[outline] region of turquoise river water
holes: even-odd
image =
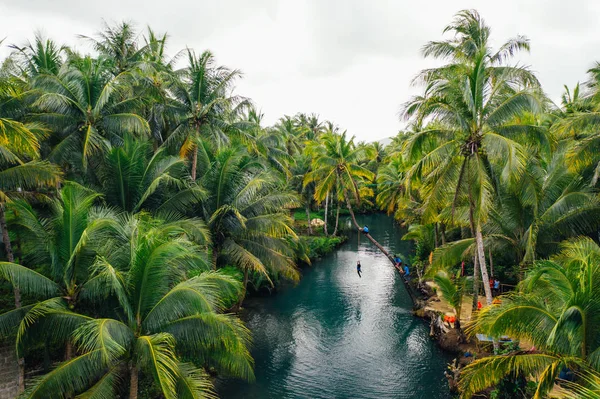
[[[302,280],[296,286],[285,288],[272,297],[252,299],[247,303],[244,318],[252,332],[254,341],[252,351],[255,361],[256,382],[248,383],[232,380],[219,381],[217,387],[220,398],[274,398],[278,399],[289,398],[421,398],[428,399],[451,398],[443,373],[450,359],[435,346],[428,336],[428,325],[411,315],[411,301],[397,273],[388,260],[365,238],[351,233],[350,239],[335,252],[318,261],[304,271]],[[368,224],[373,237],[393,253],[410,254],[410,243],[399,239],[406,232],[385,215],[358,216],[359,222]],[[362,278],[358,277],[355,266],[357,259],[361,261],[363,271]]]

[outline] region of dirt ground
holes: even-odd
[[[475,358],[490,355],[490,345],[485,344],[483,345],[477,343],[477,339],[473,337],[466,343],[458,343],[459,339],[458,335],[453,329],[439,339],[439,343],[441,347],[451,352],[457,352],[461,353],[470,352],[476,354]],[[429,299],[424,309],[426,311],[440,312],[449,316],[456,316],[453,308],[442,298],[438,295]],[[463,328],[467,326],[471,320],[472,316],[472,295],[464,295],[460,321]],[[569,393],[558,385],[555,385],[554,389],[550,392],[549,397],[556,399],[565,399],[570,397]],[[521,340],[518,344],[522,350],[531,350],[533,345],[527,341]],[[461,357],[458,362],[463,366],[468,364],[475,359],[472,357]],[[432,288],[436,285],[432,282],[427,282]],[[487,306],[485,300],[481,301],[483,307]]]

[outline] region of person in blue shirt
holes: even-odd
[[[359,276],[360,278],[361,276],[361,266],[360,261],[357,261],[357,272]]]
[[[407,265],[404,265],[404,276],[407,277],[409,276],[409,269]]]
[[[362,230],[364,234],[368,234],[369,233],[369,229],[367,225],[366,224],[363,228],[363,230]]]
[[[396,266],[400,266],[402,265],[402,261],[400,257],[396,256],[394,259],[394,260],[396,264]]]

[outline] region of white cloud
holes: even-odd
[[[600,47],[600,27],[596,22],[600,14],[600,4],[592,0],[510,0],[499,2],[430,0],[418,2],[377,0],[293,1],[262,0],[196,1],[189,0],[149,1],[105,0],[98,2],[81,2],[77,0],[4,0],[0,5],[3,23],[0,27],[0,38],[7,37],[5,43],[22,43],[38,29],[58,41],[81,46],[76,34],[91,35],[101,28],[102,20],[111,21],[130,20],[142,27],[149,23],[157,32],[167,31],[171,37],[170,48],[173,53],[186,45],[197,50],[212,49],[220,63],[243,70],[245,76],[238,86],[240,94],[251,97],[265,113],[267,122],[272,123],[280,116],[297,112],[315,112],[336,122],[360,140],[373,140],[393,135],[402,125],[397,116],[399,107],[416,89],[410,87],[410,81],[419,70],[434,63],[421,58],[419,50],[427,41],[441,38],[443,28],[457,11],[467,8],[477,8],[492,28],[493,42],[498,43],[518,34],[526,34],[532,41],[532,54],[520,56],[519,60],[536,71],[545,89],[554,100],[559,99],[563,84],[572,85],[585,79],[585,72],[599,57],[593,51]]]

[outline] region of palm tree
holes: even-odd
[[[136,60],[131,70],[135,78],[134,87],[135,96],[142,97],[146,100],[142,103],[141,113],[148,122],[155,149],[162,145],[177,122],[177,105],[169,91],[177,78],[174,72],[175,64],[183,52],[178,52],[174,57],[167,57],[167,42],[168,38],[166,34],[158,35],[149,26],[144,39],[145,45],[139,57],[135,57]]]
[[[523,37],[512,38],[493,53],[489,44],[490,29],[475,10],[458,12],[455,21],[444,30],[456,33],[452,39],[428,43],[423,50],[424,55],[450,61],[442,67],[422,71],[416,80],[426,84],[425,94],[415,98],[405,105],[404,113],[406,117],[415,119],[418,124],[425,119],[431,119],[435,124],[434,128],[411,135],[405,149],[408,155],[426,142],[437,142],[437,146],[417,161],[408,175],[420,175],[424,181],[424,190],[427,194],[423,206],[423,219],[434,221],[440,211],[449,201],[454,209],[461,200],[468,203],[469,223],[476,242],[478,259],[485,290],[487,302],[491,305],[492,299],[484,252],[482,226],[489,213],[497,180],[507,183],[513,182],[524,172],[525,158],[524,147],[516,140],[525,140],[528,126],[520,123],[519,118],[525,111],[535,113],[541,110],[539,87],[538,81],[530,71],[523,67],[510,66],[505,62],[516,52],[529,49],[529,41]]]
[[[242,147],[224,148],[216,151],[204,142],[199,148],[199,162],[203,174],[198,178],[198,182],[208,195],[201,203],[199,212],[206,222],[212,238],[213,263],[216,268],[220,262],[224,265],[234,265],[244,273],[244,295],[250,272],[258,273],[272,283],[273,278],[284,277],[294,280],[299,279],[299,273],[294,263],[293,252],[285,238],[296,236],[292,228],[292,221],[286,209],[298,204],[296,195],[281,187],[259,160],[249,157]]]
[[[34,82],[34,87],[43,92],[34,105],[42,112],[33,115],[53,129],[54,135],[51,141],[55,145],[49,156],[50,160],[57,162],[79,163],[86,170],[91,156],[104,152],[108,149],[110,142],[121,142],[126,133],[144,135],[149,132],[148,122],[134,112],[140,100],[131,96],[129,74],[125,72],[116,76],[109,74],[110,62],[104,58],[93,59],[89,57],[79,58],[73,55],[67,66],[63,68],[58,75],[46,74],[39,75]],[[81,156],[81,160],[76,160],[77,155]]]
[[[15,260],[6,218],[6,206],[11,203],[13,199],[28,194],[32,190],[56,185],[61,179],[61,171],[55,166],[46,161],[39,161],[39,137],[46,132],[37,124],[20,122],[14,118],[21,117],[24,112],[24,105],[22,101],[24,95],[23,87],[10,77],[6,78],[2,77],[0,81],[0,230],[2,234],[2,241],[8,262],[13,263]],[[24,359],[20,355],[18,360],[19,366],[18,389],[21,393],[24,388]],[[14,286],[15,306],[18,312],[21,307],[21,295],[19,287]]]
[[[34,43],[29,42],[24,46],[13,45],[10,47],[17,51],[19,62],[23,75],[28,79],[33,79],[41,74],[58,75],[63,63],[63,58],[60,54],[65,51],[66,47],[57,45],[53,40],[44,38],[39,33],[35,35]]]
[[[142,60],[144,55],[147,50],[146,46],[139,47],[138,42],[138,34],[132,24],[124,21],[111,26],[104,22],[104,29],[96,34],[97,38],[80,35],[79,37],[88,41],[101,56],[106,58],[111,64],[109,68],[115,76],[132,69],[136,64]]]
[[[562,243],[562,252],[550,260],[539,261],[520,285],[518,292],[504,297],[500,305],[485,308],[468,331],[476,331],[495,337],[509,335],[514,339],[530,341],[537,350],[530,352],[516,352],[501,356],[494,356],[476,360],[463,370],[460,384],[465,398],[469,398],[476,393],[496,383],[506,375],[521,373],[538,376],[539,382],[536,397],[541,397],[551,389],[562,367],[600,371],[600,338],[597,333],[600,323],[600,281],[600,247],[588,237]]]
[[[466,278],[460,275],[460,269],[457,274],[451,277],[446,271],[440,271],[434,276],[434,280],[443,298],[449,305],[453,307],[456,316],[455,327],[462,336],[462,331],[460,321],[463,298],[463,294],[466,288]]]
[[[303,184],[304,177],[311,171],[311,157],[304,153],[300,157],[296,158],[296,162],[292,171],[293,176],[291,182],[294,187],[300,194],[304,203],[307,220],[308,235],[312,235],[311,216],[311,206],[314,195],[314,183]],[[337,231],[337,224],[336,229]]]
[[[137,212],[144,208],[149,209],[166,209],[165,198],[167,203],[175,201],[176,198],[168,197],[169,189],[180,190],[188,188],[187,168],[184,161],[180,157],[166,155],[165,149],[161,147],[153,154],[151,142],[135,140],[130,136],[126,136],[123,146],[112,148],[99,168],[98,174],[105,200],[108,204],[128,212]],[[188,194],[196,196],[192,198],[201,198],[202,192],[198,189],[188,189]],[[183,195],[179,194],[178,199],[182,200]]]
[[[187,49],[188,66],[182,70],[176,72],[182,78],[173,84],[170,91],[174,97],[174,106],[178,115],[177,121],[171,134],[167,140],[168,143],[176,143],[179,147],[181,156],[191,156],[191,174],[192,180],[196,180],[199,139],[212,137],[217,143],[228,142],[228,138],[224,132],[227,126],[225,115],[228,111],[247,103],[244,98],[232,94],[234,82],[241,76],[240,70],[231,70],[224,66],[216,66],[212,52],[206,51],[198,57],[193,51]]]
[[[340,198],[345,201],[353,222],[357,229],[361,229],[355,219],[351,203],[351,197],[360,205],[361,195],[372,194],[372,190],[362,185],[365,179],[371,181],[375,175],[359,164],[365,154],[363,148],[355,148],[353,138],[347,140],[345,132],[341,134],[334,134],[328,133],[322,136],[321,147],[313,148],[313,170],[305,175],[304,182],[305,186],[313,182],[316,183],[314,196],[317,201],[323,201],[330,192],[337,188]]]
[[[249,154],[263,158],[266,162],[267,166],[283,174],[286,178],[290,178],[290,169],[294,161],[293,157],[288,154],[284,145],[284,140],[281,136],[276,128],[264,128],[261,126],[264,114],[255,110],[253,107],[250,107],[246,116],[246,126],[241,137],[241,141],[245,143]]]
[[[77,394],[108,397],[114,396],[121,386],[129,387],[129,398],[137,399],[139,372],[152,376],[155,385],[165,398],[212,396],[211,383],[202,367],[213,367],[224,374],[249,379],[253,379],[252,360],[248,351],[249,332],[235,316],[222,314],[225,304],[236,300],[241,290],[241,284],[233,279],[217,272],[203,272],[207,267],[201,247],[189,240],[188,232],[204,228],[195,220],[177,220],[173,221],[153,220],[145,216],[133,216],[122,219],[118,229],[101,250],[90,270],[90,277],[80,288],[81,300],[96,306],[111,300],[118,304],[116,312],[109,309],[95,311],[106,317],[95,318],[75,313],[56,300],[42,308],[40,304],[36,305],[38,312],[20,329],[25,336],[38,328],[44,328],[45,334],[54,337],[64,328],[77,350],[77,356],[59,365],[53,370],[36,381],[27,391],[26,398],[67,397]]]
[[[388,163],[379,168],[376,180],[377,182],[377,192],[376,201],[377,205],[389,215],[393,213],[401,207],[401,203],[405,196],[406,190],[404,185],[405,179],[405,173],[408,167],[401,156],[397,156]]]
[[[486,245],[498,252],[514,254],[514,261],[522,275],[534,261],[552,254],[555,249],[554,243],[564,238],[592,232],[597,227],[598,213],[600,209],[600,202],[597,196],[581,177],[570,171],[566,161],[564,145],[548,158],[544,156],[532,157],[527,164],[526,171],[512,188],[501,188],[499,197],[494,208],[490,213],[488,221],[483,227],[482,232]],[[450,243],[437,250],[434,256],[434,266],[448,267],[459,263],[465,255],[475,252],[475,238],[467,238]]]
[[[23,241],[32,244],[24,248],[25,256],[23,260],[30,259],[44,264],[53,278],[48,278],[39,273],[24,266],[15,264],[12,256],[0,268],[0,276],[11,282],[15,291],[16,309],[0,316],[0,328],[7,337],[14,332],[14,328],[20,323],[27,323],[27,317],[40,312],[57,301],[64,301],[73,306],[77,303],[78,284],[82,276],[79,269],[83,267],[88,256],[88,242],[93,240],[94,233],[106,224],[106,220],[99,219],[88,223],[88,211],[95,196],[90,191],[79,186],[68,184],[62,189],[62,201],[54,200],[54,217],[51,222],[37,216],[32,207],[23,200],[10,202],[11,210],[17,215],[14,228],[21,228],[23,235],[32,239]],[[24,360],[25,346],[20,343],[18,338],[17,352],[19,360],[19,390],[23,392],[25,367]],[[48,300],[38,304],[21,307],[20,298],[21,292],[36,297],[41,297]],[[70,357],[71,347],[67,345],[67,357]]]
[[[301,154],[306,140],[306,136],[310,131],[306,125],[298,122],[295,118],[286,115],[280,119],[275,126],[276,131],[280,136],[284,142],[284,146],[289,156],[292,157],[296,155]]]
[[[307,140],[317,141],[321,135],[326,131],[325,123],[319,120],[319,115],[313,113],[309,115],[301,113],[295,116],[297,126],[304,131],[304,138]]]

